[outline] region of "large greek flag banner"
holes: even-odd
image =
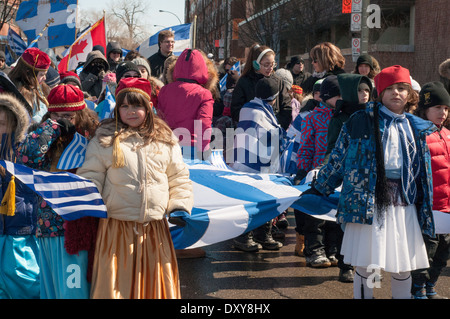
[[[16,24],[21,28],[28,38],[28,44],[37,39],[39,39],[36,46],[41,49],[53,48],[66,45],[70,45],[75,41],[76,33],[76,21],[77,0],[54,1],[42,0],[28,0],[21,3],[16,15]],[[53,21],[40,37],[39,35],[49,21]]]
[[[271,220],[290,207],[297,209],[316,218],[334,222],[336,221],[337,206],[340,194],[340,187],[331,196],[301,195],[304,191],[310,188],[309,184],[315,172],[311,171],[301,185],[294,186],[288,176],[273,174],[251,174],[234,171],[221,165],[214,166],[207,162],[193,162],[189,164],[190,176],[193,183],[194,193],[194,207],[191,215],[186,214],[184,218],[186,222],[186,227],[171,226],[171,232],[174,245],[176,249],[194,248],[206,246],[234,238],[258,227]],[[441,234],[450,233],[450,214],[435,211],[436,233]]]
[[[289,178],[283,175],[269,174],[256,174],[244,173],[221,167],[217,167],[205,162],[189,163],[190,177],[193,183],[194,193],[194,207],[191,216],[186,214],[184,218],[187,223],[185,227],[171,227],[172,238],[176,249],[193,248],[205,246],[234,238],[258,227],[278,216],[297,201],[301,193],[310,186],[306,185],[293,186]],[[322,218],[334,220],[334,216],[328,216],[323,212]]]
[[[50,173],[43,171],[35,170],[22,165],[6,161],[0,161],[0,165],[4,167],[7,171],[44,199],[50,205],[54,211],[66,220],[75,220],[87,216],[102,218],[107,218],[106,207],[100,194],[94,183],[76,175],[67,172],[57,173]]]

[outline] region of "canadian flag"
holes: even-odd
[[[94,46],[99,45],[103,46],[106,50],[106,41],[105,22],[104,24],[105,17],[96,22],[90,29],[85,32],[71,45],[67,51],[67,55],[61,60],[58,66],[58,70],[61,74],[61,72],[70,71],[74,71],[78,66],[78,62],[85,62],[88,54],[91,52]]]

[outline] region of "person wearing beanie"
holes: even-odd
[[[378,67],[378,63],[375,58],[368,54],[363,54],[358,57],[355,67],[355,68],[353,73],[362,75],[366,76],[371,80],[373,81],[374,77],[379,73]]]
[[[430,267],[423,236],[435,237],[435,229],[432,208],[432,183],[430,155],[426,142],[426,137],[437,129],[435,125],[409,113],[409,108],[417,103],[415,93],[411,86],[409,70],[398,65],[383,69],[375,78],[376,88],[379,94],[377,101],[369,103],[366,109],[355,113],[345,122],[327,164],[320,169],[310,188],[301,195],[328,196],[336,191],[337,186],[342,186],[337,207],[337,221],[344,230],[341,251],[345,263],[355,267],[353,290],[355,299],[373,299],[373,287],[368,280],[383,270],[390,276],[392,299],[411,299],[411,271]]]
[[[301,87],[304,82],[312,75],[304,69],[305,65],[304,60],[299,56],[293,56],[288,64],[287,69],[291,72],[293,79],[293,84]]]
[[[41,86],[45,84],[45,78],[51,63],[51,61],[47,54],[36,48],[30,48],[25,50],[18,61],[16,66],[12,69],[8,76],[28,103],[32,108],[30,114],[33,123],[39,123],[47,111],[48,102]]]
[[[340,90],[338,81],[336,75],[329,75],[322,81],[320,89],[320,97],[322,101],[310,114],[308,114],[302,123],[301,134],[297,156],[297,166],[298,170],[295,179],[298,180],[303,180],[309,172],[315,169],[322,164],[325,156],[327,144],[328,127],[337,102],[340,98]],[[305,244],[303,252],[308,266],[315,268],[323,268],[337,265],[338,243],[334,240],[330,240],[325,243],[325,236],[335,239],[339,226],[335,223],[318,219],[308,215],[304,215],[303,229]]]
[[[264,77],[257,82],[255,89],[255,98],[245,104],[241,109],[235,137],[234,162],[230,164],[233,169],[239,171],[253,173],[279,173],[281,170],[279,159],[280,155],[283,151],[283,139],[286,139],[286,133],[279,124],[274,112],[273,107],[277,100],[280,93],[279,80],[274,77]],[[269,221],[256,229],[239,236],[233,240],[233,244],[236,249],[248,252],[255,252],[262,248],[269,250],[279,250],[283,244],[275,240],[272,235],[272,221]],[[248,141],[258,141],[258,148],[252,147]]]
[[[105,48],[101,45],[95,45],[94,47],[93,45],[92,51],[96,51],[94,50],[100,51],[102,55],[106,56],[105,52]]]
[[[281,80],[283,81],[288,91],[289,90],[290,90],[293,84],[294,84],[293,79],[291,72],[289,72],[289,70],[283,68],[279,68],[279,69],[275,71],[275,75]]]
[[[18,179],[14,178],[1,167],[0,172],[0,180],[2,191],[2,206],[0,210],[0,264],[2,265],[0,285],[0,299],[40,299],[40,274],[38,262],[39,256],[39,246],[35,235],[37,226],[36,219],[39,196]],[[0,134],[1,142],[0,159],[5,161],[16,162],[16,151],[18,146],[25,138],[29,124],[29,117],[28,112],[21,101],[11,94],[0,94]]]
[[[450,194],[450,141],[449,118],[450,95],[441,82],[436,81],[427,83],[420,90],[418,107],[414,114],[424,119],[434,123],[439,130],[427,136],[427,144],[429,148],[431,157],[431,165],[433,181],[433,210],[445,213],[450,215],[450,206],[449,202]],[[450,257],[450,234],[442,234],[438,233],[435,238],[425,235],[424,239],[427,249],[428,256],[430,264],[430,268],[416,270],[412,272],[412,284],[411,293],[415,299],[444,299],[436,292],[435,287],[442,271],[445,268]]]
[[[77,73],[70,71],[66,71],[61,73],[60,74],[60,80],[62,84],[70,84],[76,86],[81,90],[82,87],[80,78],[79,77],[77,74]]]
[[[118,84],[122,78],[126,78],[130,77],[139,78],[141,77],[141,73],[137,65],[137,64],[134,63],[130,61],[126,61],[119,64],[118,64],[116,72],[116,83]]]
[[[136,64],[140,72],[141,76],[141,78],[147,79],[151,84],[152,88],[152,96],[151,94],[153,106],[154,105],[158,105],[158,96],[161,89],[164,85],[164,83],[160,80],[156,78],[151,75],[151,70],[150,66],[145,58],[140,57],[137,57],[131,61]]]
[[[153,106],[150,100],[151,85],[148,80],[140,78],[124,78],[119,82],[116,92],[116,106],[113,118],[103,121],[94,138],[88,145],[84,164],[76,173],[81,176],[94,182],[102,196],[108,211],[108,218],[100,220],[94,262],[91,298],[96,299],[180,299],[180,287],[176,254],[171,237],[168,222],[182,228],[186,223],[184,218],[190,214],[193,206],[193,187],[189,177],[189,170],[183,159],[181,149],[172,131],[164,121],[153,113]],[[136,191],[136,185],[141,185],[141,191]],[[134,253],[130,255],[130,248]]]
[[[110,67],[108,62],[104,55],[98,50],[94,50],[89,53],[86,59],[83,70],[80,74],[80,79],[82,86],[82,91],[87,92],[91,96],[94,101],[98,99],[103,90],[103,79],[107,73],[109,73]]]
[[[41,299],[89,299],[90,282],[98,219],[89,217],[82,218],[74,221],[65,221],[41,198],[37,208],[37,237],[40,249],[39,261],[41,292]],[[62,154],[72,140],[76,132],[89,139],[94,136],[98,121],[95,113],[86,108],[83,92],[76,86],[60,84],[51,91],[48,97],[49,106],[48,112],[43,118],[40,124],[33,127],[17,150],[18,161],[31,168],[51,172],[59,172],[57,165]],[[72,274],[66,271],[70,265],[78,265],[80,274],[78,287],[70,287],[66,284]],[[72,169],[68,172],[75,173],[77,169]]]
[[[325,79],[319,79],[314,83],[312,92],[314,100],[319,101],[317,102],[322,102],[322,98],[321,100],[320,93],[321,85],[324,80]]]
[[[331,152],[334,148],[335,144],[341,130],[343,124],[349,119],[351,115],[357,111],[365,109],[367,104],[370,100],[373,88],[371,80],[368,77],[357,74],[344,73],[337,76],[338,81],[341,94],[341,98],[337,101],[335,110],[329,124],[327,138],[327,149],[325,154],[324,163],[327,163]]]
[[[112,73],[116,72],[118,66],[122,59],[123,55],[123,53],[121,45],[117,42],[109,42],[107,46],[107,53],[106,55],[109,66],[109,71],[114,72]]]
[[[50,89],[50,90],[57,86],[60,82],[60,76],[57,70],[50,66],[46,75],[46,79],[45,82],[48,86]]]

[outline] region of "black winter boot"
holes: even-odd
[[[270,250],[278,250],[283,246],[281,242],[276,241],[273,239],[271,229],[272,231],[272,221],[270,221],[254,230],[254,240],[262,245],[263,249]]]

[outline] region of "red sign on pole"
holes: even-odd
[[[342,12],[343,14],[352,13],[352,0],[343,0],[342,3]]]

